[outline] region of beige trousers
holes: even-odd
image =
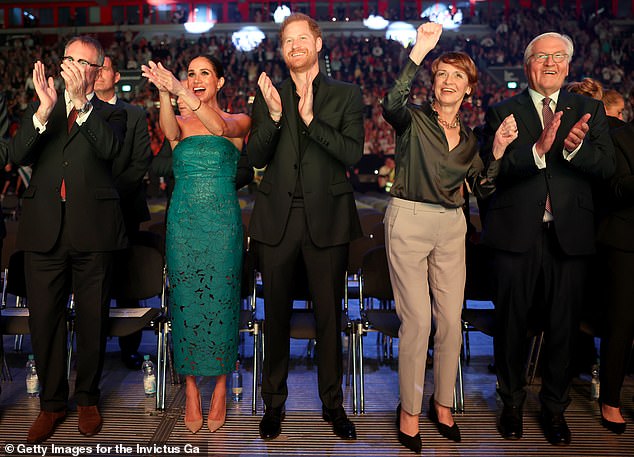
[[[461,343],[461,313],[466,275],[465,256],[466,221],[462,209],[449,209],[436,205],[393,198],[387,208],[385,218],[386,248],[397,313],[401,321],[399,333],[399,384],[402,409],[412,415],[421,414],[428,342],[433,318],[436,328],[433,353],[434,391],[435,400],[444,406],[452,407]]]

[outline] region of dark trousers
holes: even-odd
[[[321,248],[314,245],[310,238],[303,208],[292,208],[285,233],[279,245],[273,246],[258,243],[259,263],[263,281],[265,308],[265,329],[264,333],[265,353],[263,367],[262,396],[266,407],[282,407],[288,395],[287,384],[290,344],[290,321],[293,303],[293,286],[295,267],[302,257],[304,262],[317,325],[318,379],[319,395],[324,406],[333,409],[341,405],[343,398],[341,385],[342,379],[341,314],[345,270],[347,265],[348,245]]]
[[[605,270],[604,296],[604,320],[605,324],[602,335],[600,351],[601,363],[600,371],[601,387],[601,401],[616,408],[620,405],[620,393],[632,347],[634,336],[634,252],[627,252],[605,246],[602,250],[602,266]]]
[[[525,378],[526,347],[529,312],[535,305],[539,306],[536,322],[545,333],[541,364],[542,368],[542,387],[540,393],[541,406],[552,413],[562,413],[569,403],[569,388],[572,377],[571,361],[575,337],[579,328],[578,310],[582,302],[587,263],[587,258],[582,256],[568,256],[561,251],[553,228],[545,227],[527,252],[519,254],[499,250],[494,252],[494,267],[497,291],[495,303],[497,328],[494,338],[494,351],[500,395],[505,405],[522,407],[526,394],[524,390]]]
[[[66,409],[69,392],[68,381],[66,377],[67,341],[67,305],[71,287],[75,295],[76,313],[75,321],[77,354],[76,362],[77,372],[75,387],[75,398],[78,405],[86,406],[97,405],[99,398],[99,386],[103,365],[107,332],[110,281],[111,281],[113,252],[80,252],[73,249],[67,228],[63,222],[59,241],[51,251],[46,253],[25,252],[25,273],[30,314],[29,322],[33,349],[41,388],[40,397],[41,410],[58,411]]]

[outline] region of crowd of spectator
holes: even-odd
[[[480,78],[477,91],[464,103],[461,113],[463,119],[471,128],[481,125],[488,106],[512,95],[523,88],[508,89],[503,81],[497,81],[487,69],[493,66],[522,66],[524,47],[530,38],[546,31],[557,30],[572,36],[575,44],[575,55],[571,63],[569,81],[577,81],[589,76],[601,82],[606,89],[616,89],[626,98],[634,85],[634,36],[631,31],[619,32],[609,19],[600,15],[579,19],[555,8],[551,10],[539,9],[514,11],[509,15],[500,14],[490,20],[490,33],[479,37],[459,34],[443,38],[436,52],[458,50],[467,52],[477,64]],[[177,75],[184,79],[188,61],[197,54],[213,54],[224,63],[227,83],[219,96],[220,103],[229,112],[249,112],[249,102],[255,94],[259,74],[264,70],[274,83],[282,81],[286,75],[276,36],[269,36],[252,52],[236,52],[229,35],[209,33],[195,38],[162,34],[149,39],[126,32],[113,34],[104,47],[120,69],[134,70],[150,60],[160,61]],[[389,155],[394,152],[394,133],[382,118],[379,102],[396,77],[408,54],[400,43],[375,36],[366,37],[332,34],[324,36],[323,61],[335,79],[354,82],[362,88],[365,110],[365,154]],[[45,63],[48,74],[54,76],[57,88],[63,87],[58,75],[63,43],[68,38],[60,36],[57,43],[45,45],[39,34],[29,36],[15,39],[0,50],[0,82],[9,102],[10,134],[14,132],[24,109],[35,96],[31,74],[34,62],[39,59]],[[147,111],[153,151],[158,152],[164,138],[158,126],[157,94],[148,84],[140,84],[129,94],[131,102],[143,106]],[[430,67],[433,56],[424,62],[412,91],[412,101],[416,103],[430,97],[431,78]],[[634,117],[630,107],[626,106],[625,120]]]

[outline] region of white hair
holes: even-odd
[[[554,32],[548,32],[539,35],[529,42],[525,49],[524,56],[524,64],[527,64],[529,59],[533,54],[533,49],[535,45],[538,41],[542,39],[551,37],[559,39],[564,43],[568,57],[568,64],[572,59],[574,51],[574,47],[572,39],[567,35]]]

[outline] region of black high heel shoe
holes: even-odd
[[[418,454],[422,453],[422,442],[420,432],[413,436],[408,435],[400,431],[400,421],[401,405],[400,402],[396,410],[396,421],[395,421],[398,433],[398,439],[401,444],[408,449]]]
[[[440,422],[436,411],[434,398],[433,394],[430,398],[429,405],[428,416],[431,421],[435,424],[440,434],[446,438],[455,442],[461,442],[461,437],[459,429],[455,422],[451,427],[447,425]]]
[[[616,434],[623,434],[626,429],[626,422],[621,423],[619,422],[614,422],[607,419],[603,416],[602,409],[602,403],[599,399],[599,404],[601,419],[601,424],[607,429],[612,432]]]

